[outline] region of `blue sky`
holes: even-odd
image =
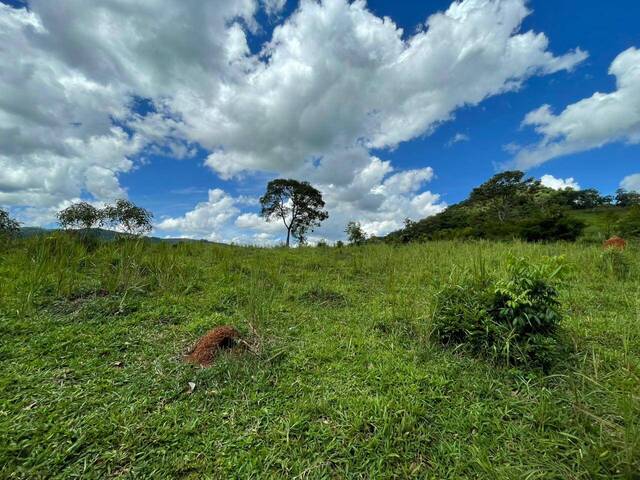
[[[331,219],[311,239],[340,239],[347,220],[359,220],[371,234],[384,234],[398,227],[406,216],[417,220],[465,198],[472,188],[503,168],[520,168],[551,183],[612,192],[621,185],[640,189],[640,60],[640,2],[623,0],[604,6],[601,1],[483,0],[412,2],[326,0],[322,2],[240,0],[208,3],[149,0],[124,9],[103,1],[99,14],[90,1],[8,2],[0,9],[0,41],[11,48],[0,49],[0,169],[0,203],[29,224],[51,225],[56,210],[82,198],[100,204],[124,195],[155,212],[157,234],[270,245],[283,239],[279,229],[258,219],[256,201],[270,178],[290,176],[311,181],[326,195]]]

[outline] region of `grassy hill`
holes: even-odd
[[[38,236],[11,244],[0,252],[0,475],[4,478],[395,478],[636,478],[640,467],[640,393],[639,250],[631,248],[622,257],[630,269],[625,274],[609,269],[599,246],[584,244],[544,244],[438,241],[399,246],[381,244],[350,248],[256,249],[194,243],[104,242],[91,251],[64,235],[50,241]],[[442,347],[431,339],[436,294],[452,275],[465,269],[501,272],[508,252],[537,261],[548,255],[565,255],[573,275],[560,294],[566,355],[548,371],[500,366],[485,359]],[[210,369],[183,363],[182,356],[198,337],[214,326],[236,325],[250,347],[221,354]]]
[[[572,217],[584,223],[585,228],[582,234],[582,238],[587,240],[600,241],[607,239],[616,233],[616,225],[621,218],[629,211],[629,208],[612,206],[606,206],[593,209],[581,210],[571,210],[569,213]]]

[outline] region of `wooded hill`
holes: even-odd
[[[528,178],[521,171],[508,171],[496,175],[485,183],[473,189],[468,199],[453,205],[437,215],[414,222],[406,219],[404,228],[387,235],[385,241],[406,243],[416,241],[447,239],[520,239],[528,241],[574,241],[581,237],[599,240],[615,234],[630,237],[640,236],[640,194],[619,189],[615,197],[603,196],[596,189],[576,190],[570,189],[556,190],[543,186],[538,179]]]

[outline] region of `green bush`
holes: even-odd
[[[468,277],[454,284],[449,283],[438,293],[434,322],[434,336],[442,344],[468,350],[476,354],[487,356],[499,362],[509,365],[529,365],[548,368],[555,358],[558,347],[556,335],[561,316],[557,290],[564,267],[563,257],[546,258],[539,264],[533,264],[524,258],[510,257],[507,262],[506,277],[496,280]]]
[[[582,233],[585,227],[584,223],[565,214],[553,214],[549,215],[536,217],[529,219],[522,223],[520,233],[520,237],[525,240],[530,242],[551,241],[569,241],[574,242]]]

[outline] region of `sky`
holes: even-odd
[[[343,239],[346,222],[358,220],[369,235],[383,235],[401,227],[405,219],[419,220],[467,197],[471,189],[504,169],[520,169],[552,188],[596,188],[608,195],[620,187],[640,191],[640,1],[603,2],[599,0],[477,0],[413,2],[382,0],[209,0],[0,0],[0,204],[26,225],[55,226],[55,212],[82,199],[98,206],[124,197],[154,212],[154,235],[262,245],[278,244],[285,236],[281,224],[262,220],[258,200],[271,178],[307,180],[322,192],[330,218],[308,238],[311,242]]]

